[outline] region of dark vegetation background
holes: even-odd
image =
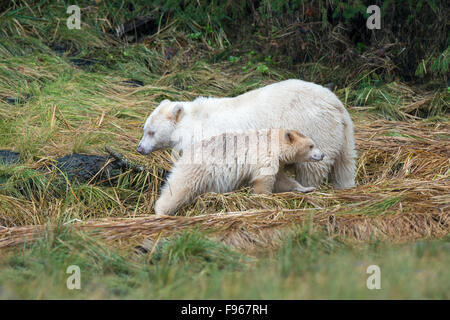
[[[163,21],[176,20],[180,22],[184,29],[193,33],[192,35],[204,38],[210,44],[238,44],[247,49],[255,49],[279,63],[298,71],[298,63],[319,62],[348,71],[343,73],[336,72],[333,79],[343,85],[352,78],[365,76],[367,72],[374,71],[370,78],[390,81],[397,77],[403,80],[422,83],[427,80],[434,79],[448,81],[449,61],[449,23],[450,7],[448,2],[436,0],[422,1],[380,1],[376,0],[366,1],[357,0],[349,1],[295,1],[278,0],[274,1],[155,1],[153,5],[126,3],[123,10],[129,10],[129,17],[133,16],[133,12],[139,13],[153,11],[155,16]],[[371,30],[366,27],[367,14],[366,10],[369,5],[378,5],[381,9],[382,21],[380,30]]]
[[[230,54],[236,54],[253,50],[262,56],[255,58],[268,63],[276,63],[300,73],[306,73],[299,64],[319,62],[335,71],[331,75],[331,79],[343,87],[355,78],[367,77],[370,72],[369,79],[374,81],[399,79],[416,83],[428,83],[432,80],[435,87],[448,85],[450,39],[449,26],[450,7],[447,1],[436,0],[402,1],[357,0],[345,1],[326,0],[224,1],[189,0],[179,1],[174,0],[136,1],[125,0],[93,1],[62,1],[63,5],[78,4],[82,7],[82,21],[89,13],[99,17],[96,28],[99,33],[106,32],[125,23],[126,38],[131,41],[142,41],[146,36],[154,34],[170,25],[187,33],[191,39],[202,41],[206,49],[214,49],[213,59],[217,60],[228,58]],[[36,4],[42,15],[58,1],[2,1],[0,10],[7,10],[0,21],[4,35],[14,35],[17,21],[27,30],[39,32],[40,36],[48,39],[54,34],[45,32],[57,23],[64,23],[57,17],[30,16],[23,10]],[[378,5],[381,9],[381,30],[369,30],[366,26],[366,8],[370,5]]]

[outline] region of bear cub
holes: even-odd
[[[173,215],[181,207],[203,193],[210,192],[223,193],[232,191],[251,184],[253,193],[265,193],[293,191],[308,192],[315,189],[311,187],[305,188],[293,179],[287,177],[277,180],[277,176],[282,168],[289,164],[322,160],[324,155],[315,145],[311,139],[294,130],[278,129],[268,129],[264,130],[225,133],[191,144],[190,148],[186,148],[180,158],[176,161],[156,203],[154,208],[157,215]]]

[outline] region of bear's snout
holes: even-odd
[[[146,155],[146,153],[144,149],[141,145],[142,144],[139,144],[136,150],[137,152],[143,155]]]
[[[324,153],[323,153],[318,149],[313,149],[312,153],[311,154],[311,158],[316,161],[321,161],[325,157]]]

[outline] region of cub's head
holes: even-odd
[[[316,147],[314,142],[310,138],[305,136],[294,130],[284,130],[282,142],[283,141],[284,146],[280,149],[285,151],[287,161],[294,163],[300,162],[321,161],[325,155]]]
[[[172,102],[168,100],[164,100],[160,104],[151,114],[147,119],[144,125],[142,138],[137,148],[137,152],[146,155],[154,151],[172,147],[174,143],[171,138],[174,131],[184,112],[183,104],[176,102]]]

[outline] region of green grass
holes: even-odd
[[[3,253],[0,265],[0,298],[39,299],[105,298],[138,299],[363,299],[449,299],[450,276],[447,267],[450,262],[450,240],[434,241],[392,246],[379,243],[365,244],[356,247],[314,231],[303,229],[286,236],[280,248],[274,251],[251,256],[240,253],[197,232],[187,232],[170,239],[163,239],[155,246],[149,246],[150,253],[139,255],[117,250],[84,234],[71,234],[62,230],[37,243],[16,252]],[[370,290],[366,288],[367,268],[371,265],[378,265],[381,271],[381,290]],[[65,272],[70,265],[79,265],[81,273],[81,290],[68,290],[66,284],[69,275]]]

